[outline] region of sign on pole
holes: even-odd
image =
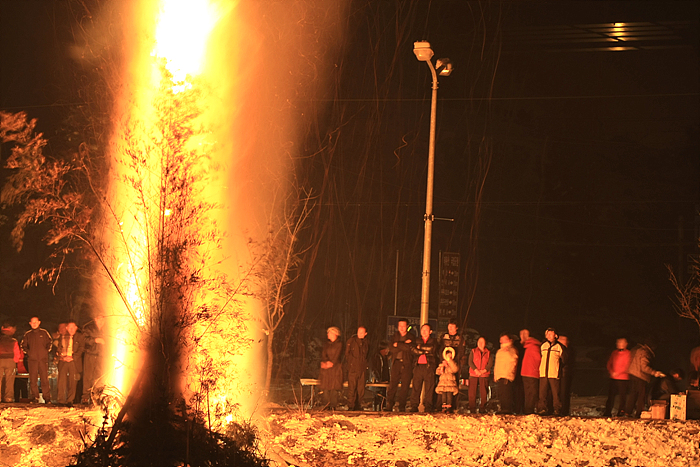
[[[443,318],[453,316],[457,317],[457,309],[459,282],[460,254],[452,252],[440,252],[439,289],[438,317]]]

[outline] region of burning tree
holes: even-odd
[[[230,358],[246,348],[243,301],[248,296],[246,272],[236,283],[216,267],[218,249],[222,236],[212,215],[218,206],[204,194],[217,168],[209,156],[211,145],[199,120],[201,85],[188,88],[174,86],[172,75],[161,65],[162,80],[150,104],[155,111],[151,120],[129,117],[110,163],[111,175],[124,190],[117,196],[101,185],[90,151],[82,144],[74,157],[63,160],[47,158],[42,150],[46,142],[24,114],[0,113],[0,140],[13,146],[5,167],[11,171],[0,197],[3,206],[23,206],[12,233],[13,242],[20,249],[28,225],[35,223],[47,224],[46,242],[55,247],[51,263],[33,275],[28,284],[41,279],[57,280],[71,253],[89,254],[119,297],[128,319],[114,323],[130,332],[122,335],[122,343],[131,343],[137,363],[117,362],[138,371],[138,376],[111,429],[102,431],[95,444],[78,458],[81,465],[203,465],[259,465],[254,436],[230,420],[235,403],[226,384],[235,377]],[[231,436],[243,433],[247,443],[236,443]]]

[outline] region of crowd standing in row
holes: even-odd
[[[496,383],[499,406],[495,412],[502,414],[570,415],[573,357],[567,336],[559,336],[554,328],[547,328],[542,343],[526,329],[521,330],[517,349],[513,337],[504,332],[500,337],[498,350],[494,353],[488,348],[486,338],[479,337],[474,348],[466,352],[466,345],[455,320],[450,321],[447,332],[435,338],[429,323],[421,326],[418,338],[409,329],[409,323],[402,319],[397,323],[397,330],[386,345],[382,345],[371,362],[378,381],[389,381],[384,403],[375,405],[376,410],[393,411],[396,404],[399,412],[440,411],[451,414],[458,405],[461,371],[468,370],[468,409],[470,413],[487,413],[491,378]],[[679,389],[673,384],[683,378],[682,370],[673,370],[670,378],[650,366],[655,346],[653,341],[647,341],[628,351],[626,339],[618,339],[617,348],[611,355],[607,367],[610,374],[610,389],[604,415],[611,416],[616,396],[620,396],[618,416],[640,417],[649,398],[648,385],[652,377],[661,378],[661,397],[669,397]],[[367,377],[369,347],[366,328],[361,326],[356,334],[346,344],[345,359],[348,370],[348,409],[360,411]],[[328,340],[322,349],[320,387],[326,397],[326,408],[336,409],[343,384],[343,359],[339,328],[332,327],[327,330]],[[407,408],[410,386],[411,390],[410,404]],[[697,374],[691,383],[697,385]]]
[[[29,385],[29,403],[41,402],[52,403],[49,380],[49,369],[50,357],[56,363],[58,372],[57,379],[57,394],[56,403],[64,405],[70,405],[78,400],[84,403],[91,403],[91,390],[103,373],[102,359],[105,342],[104,330],[106,320],[104,316],[98,316],[80,331],[76,322],[72,320],[60,324],[57,331],[53,336],[46,330],[42,328],[40,318],[34,315],[29,322],[30,328],[19,341],[13,337],[16,332],[16,325],[8,321],[3,324],[0,339],[0,383],[3,387],[2,402],[15,402],[15,380],[17,373],[28,373]],[[83,388],[80,400],[75,397],[80,380]]]

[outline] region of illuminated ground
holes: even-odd
[[[60,467],[67,466],[75,453],[83,447],[82,436],[93,434],[102,420],[100,411],[74,408],[62,408],[53,406],[22,404],[1,404],[0,409],[0,467]]]
[[[406,415],[395,414],[346,416],[341,412],[333,414],[327,412],[301,413],[288,412],[272,414],[267,420],[268,446],[278,452],[289,465],[308,466],[401,466],[405,467],[472,466],[571,466],[579,467],[608,466],[643,466],[647,467],[700,466],[700,422],[622,420],[598,418],[544,418],[536,416]]]
[[[320,466],[442,467],[447,466],[563,466],[582,467],[607,466],[682,467],[700,465],[700,422],[623,420],[588,417],[543,418],[535,416],[389,414],[310,411],[289,408],[275,410],[258,420],[263,449],[273,465]],[[55,467],[68,465],[72,454],[82,448],[81,433],[92,433],[101,420],[99,411],[80,408],[64,408],[22,404],[2,404],[0,408],[0,467]],[[590,399],[574,400],[577,413],[591,413]]]

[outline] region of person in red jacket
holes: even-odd
[[[468,392],[470,413],[476,414],[476,401],[477,385],[479,386],[480,400],[479,412],[484,414],[487,400],[487,390],[493,364],[493,359],[490,351],[486,346],[486,339],[483,337],[479,337],[477,343],[477,347],[472,349],[468,357],[469,375],[469,390]]]
[[[631,354],[628,348],[628,341],[624,338],[619,338],[616,342],[616,348],[611,354],[606,366],[610,376],[609,387],[609,392],[604,413],[604,417],[611,417],[616,395],[620,396],[619,408],[617,414],[618,417],[625,416],[626,396],[627,396],[629,381],[629,370]]]
[[[539,392],[539,380],[540,374],[539,369],[541,361],[541,353],[540,351],[541,343],[538,339],[531,337],[528,329],[524,329],[520,331],[520,341],[524,351],[521,369],[521,375],[523,384],[524,396],[524,403],[523,410],[524,414],[534,414],[537,405]]]
[[[14,386],[17,364],[21,361],[22,355],[17,341],[13,336],[16,330],[13,324],[9,322],[5,322],[2,326],[0,337],[0,387],[4,388],[0,394],[2,402],[14,402]]]

